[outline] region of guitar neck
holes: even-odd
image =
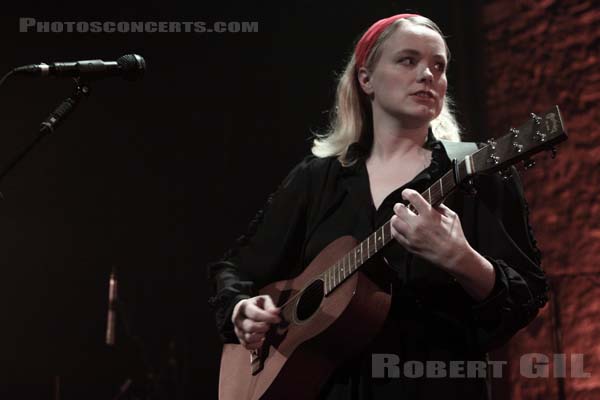
[[[389,220],[370,235],[336,262],[336,263],[323,272],[322,278],[324,282],[325,292],[325,296],[332,291],[363,265],[373,256],[382,249],[392,240],[391,225],[391,220]],[[448,195],[454,191],[457,187],[453,170],[450,170],[421,194],[431,205],[439,205]],[[467,168],[464,161],[457,164],[457,167],[462,179],[467,178]],[[410,203],[408,207],[412,212],[416,211]]]
[[[567,137],[558,106],[555,106],[541,116],[531,114],[531,119],[517,128],[510,128],[508,133],[498,139],[489,140],[487,145],[481,148],[461,161],[454,164],[452,169],[446,173],[425,191],[420,194],[432,205],[438,205],[463,182],[478,174],[488,174],[505,170],[512,165],[523,160],[528,161],[532,155],[545,150],[552,150],[554,156],[556,151],[554,144],[564,141]],[[321,277],[325,284],[325,296],[332,291],[347,278],[392,240],[391,223],[388,221],[330,267],[324,271]],[[417,212],[411,204],[407,207],[412,211]]]

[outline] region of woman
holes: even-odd
[[[505,181],[495,176],[483,177],[476,182],[477,195],[458,192],[448,198],[445,205],[433,208],[420,194],[452,167],[441,139],[459,140],[457,125],[448,107],[446,71],[450,53],[438,27],[430,19],[414,14],[400,14],[376,22],[362,35],[339,83],[330,132],[315,139],[311,156],[294,168],[249,227],[249,232],[219,261],[208,267],[217,292],[211,301],[216,311],[218,327],[225,341],[238,341],[248,349],[259,348],[270,326],[280,321],[279,310],[267,296],[256,296],[256,291],[269,282],[296,277],[324,247],[341,236],[350,235],[361,241],[391,218],[394,241],[381,252],[382,259],[392,269],[392,308],[380,336],[355,359],[338,368],[322,391],[321,398],[357,399],[398,397],[411,399],[440,397],[457,399],[486,398],[488,390],[482,375],[427,378],[374,376],[372,363],[376,354],[393,354],[405,361],[438,361],[447,367],[452,362],[485,359],[487,351],[502,344],[533,319],[546,301],[546,279],[539,265],[541,259],[527,222],[527,209],[516,171]],[[416,212],[402,204],[409,202]]]

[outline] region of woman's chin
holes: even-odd
[[[413,121],[413,123],[417,122],[424,123],[422,124],[428,123],[434,119],[437,115],[436,110],[434,109],[423,107],[424,108],[420,108],[412,110],[409,112],[402,113],[399,118],[403,119]]]

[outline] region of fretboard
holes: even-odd
[[[541,116],[531,113],[531,119],[523,124],[518,129],[510,128],[508,133],[498,139],[489,139],[487,145],[480,148],[455,165],[438,180],[420,195],[432,205],[437,206],[451,193],[457,188],[458,184],[475,175],[483,173],[489,174],[500,171],[502,176],[509,177],[508,167],[522,160],[531,165],[528,161],[532,155],[545,150],[552,150],[554,158],[555,152],[553,145],[567,139],[567,137],[558,106],[554,107]],[[391,223],[387,222],[317,277],[324,281],[325,293],[327,295],[392,240]],[[412,205],[407,206],[414,213],[418,212]]]
[[[392,240],[391,224],[389,220],[341,258],[333,265],[323,272],[322,277],[324,283],[325,295],[329,294],[347,278],[351,275],[363,265],[374,255],[382,249]],[[451,193],[457,188],[453,169],[451,169],[420,195],[432,205],[438,205]],[[468,176],[465,160],[457,164],[459,178],[459,182]],[[416,212],[416,209],[411,205],[407,206],[411,211]]]

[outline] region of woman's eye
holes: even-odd
[[[403,65],[413,65],[414,63],[414,59],[409,57],[406,57],[399,59],[398,62]]]
[[[445,71],[446,66],[445,63],[436,63],[435,66],[436,69],[441,72]]]

